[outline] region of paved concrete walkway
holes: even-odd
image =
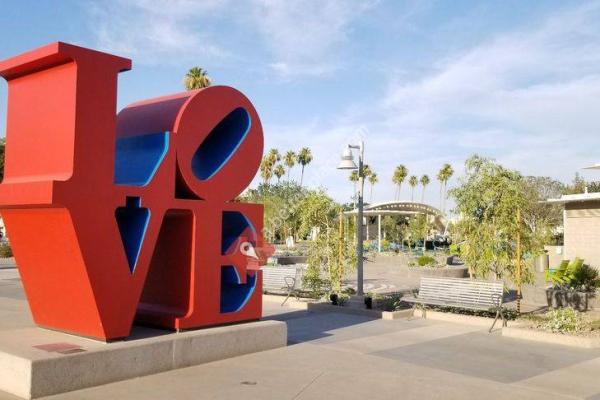
[[[497,333],[489,335],[479,327],[420,320],[404,321],[385,321],[338,313],[312,313],[281,307],[276,302],[266,302],[264,308],[266,317],[286,321],[289,329],[289,347],[279,349],[59,395],[47,399],[145,399],[328,399],[487,399],[600,399],[600,350],[586,350],[539,344],[504,338]],[[18,326],[31,326],[31,321],[16,272],[0,271],[0,329]],[[0,393],[0,400],[17,399],[12,396]]]

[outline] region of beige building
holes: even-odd
[[[564,247],[562,253],[562,258],[571,260],[577,257],[584,259],[585,263],[594,267],[600,269],[600,193],[585,193],[581,194],[564,195],[559,199],[553,199],[548,201],[549,203],[560,204],[564,205],[563,217],[564,235]]]

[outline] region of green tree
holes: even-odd
[[[267,239],[271,241],[281,241],[291,235],[297,237],[297,233],[300,225],[300,205],[308,194],[307,190],[300,187],[296,182],[282,182],[275,185],[261,184],[255,189],[249,189],[239,199],[240,202],[260,203],[264,205],[264,234]]]
[[[273,162],[269,155],[265,155],[267,156],[263,156],[260,166],[260,174],[264,184],[267,185],[269,184],[273,174],[274,163]]]
[[[312,161],[313,157],[310,149],[305,147],[300,150],[297,156],[297,161],[301,166],[301,175],[300,186],[304,185],[303,184],[303,179],[305,166],[309,164]]]
[[[408,175],[408,169],[403,165],[398,165],[395,170],[393,174],[392,179],[393,182],[397,187],[395,198],[395,200],[400,200],[401,190],[401,186],[402,184],[405,180]]]
[[[456,202],[456,213],[462,217],[456,226],[461,241],[461,257],[468,266],[471,277],[484,278],[491,274],[497,278],[508,278],[516,285],[519,294],[522,284],[531,281],[530,265],[524,262],[524,254],[535,256],[543,250],[532,238],[532,231],[521,216],[528,208],[528,199],[523,189],[523,178],[519,172],[506,169],[492,160],[475,155],[465,162],[466,174],[461,180],[459,186],[449,191]]]
[[[283,159],[284,164],[287,168],[287,179],[289,182],[290,178],[290,173],[291,169],[295,166],[296,162],[296,157],[297,157],[294,151],[288,150],[290,151],[287,151]]]
[[[273,171],[274,175],[277,177],[277,182],[279,185],[280,180],[283,175],[285,175],[285,169],[282,164],[278,164],[274,167]]]
[[[211,79],[207,74],[207,71],[199,67],[195,66],[189,70],[186,74],[184,78],[184,85],[187,91],[193,90],[200,89],[208,87],[212,84]]]
[[[388,238],[392,241],[396,243],[402,243],[405,237],[406,230],[407,226],[405,218],[399,218],[396,216],[390,215],[386,215],[382,217],[381,224],[382,230]]]
[[[277,162],[281,161],[281,156],[278,150],[278,149],[273,148],[269,150],[268,155],[269,160],[271,161],[274,166]]]
[[[446,191],[447,193],[447,183],[449,179],[453,176],[454,172],[453,167],[449,164],[444,164],[438,173],[437,178],[440,183],[440,210],[445,213],[445,200],[447,196]]]
[[[341,292],[342,281],[347,272],[352,269],[356,261],[351,240],[346,240],[342,219],[342,207],[321,191],[311,191],[302,201],[299,208],[300,222],[300,235],[304,236],[316,228],[317,234],[310,243],[308,257],[308,267],[304,278],[305,285],[318,295],[321,291],[324,276],[329,280],[333,292]]]
[[[424,203],[424,198],[427,185],[430,183],[430,179],[428,175],[424,174],[420,179],[420,182],[422,186],[422,190],[421,203]]]
[[[419,214],[414,217],[410,219],[407,228],[407,238],[409,242],[409,246],[411,245],[415,245],[421,241],[423,250],[425,250],[426,239],[430,229],[431,225],[428,220],[427,216],[423,214]]]
[[[575,176],[571,184],[566,186],[565,191],[566,194],[580,194],[585,192],[587,184],[585,180],[579,173],[575,173]]]
[[[370,198],[369,202],[372,203],[373,197],[373,189],[374,185],[378,183],[378,177],[376,173],[374,172],[369,175],[368,180],[370,184]]]
[[[524,223],[528,226],[532,234],[532,240],[535,241],[536,247],[541,247],[552,242],[556,228],[563,224],[562,206],[557,204],[549,204],[544,201],[553,198],[559,198],[565,189],[565,184],[548,177],[542,177],[528,176],[523,179],[523,192],[526,197],[526,204],[521,213],[523,218]]]
[[[411,188],[411,202],[414,202],[414,190],[416,186],[417,186],[419,181],[417,177],[418,176],[412,175],[409,179],[408,183]]]

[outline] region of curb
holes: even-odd
[[[561,345],[566,346],[591,349],[592,348],[600,348],[600,338],[581,337],[556,333],[544,332],[522,327],[511,327],[502,329],[502,336],[512,338],[534,341],[544,343]]]

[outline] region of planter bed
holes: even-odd
[[[571,307],[579,311],[586,311],[590,308],[593,308],[592,301],[596,296],[596,292],[585,292],[570,290],[555,288],[547,288],[546,293],[547,305],[552,308]]]
[[[492,325],[493,318],[464,314],[459,314],[448,312],[434,311],[427,308],[426,315],[426,319],[470,325],[480,326],[488,328]],[[414,317],[418,318],[422,317],[422,311],[417,309],[414,313]],[[495,329],[502,329],[502,322],[500,319],[496,324]],[[511,324],[514,322],[508,319],[507,323]]]
[[[588,336],[582,335],[575,335],[556,333],[535,329],[526,325],[518,325],[511,327],[505,328],[501,331],[503,336],[552,344],[556,344],[574,347],[587,348],[600,348],[600,335],[597,334]]]

